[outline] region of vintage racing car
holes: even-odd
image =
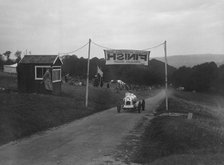
[[[138,100],[136,96],[137,95],[132,94],[134,93],[127,92],[125,95],[124,99],[123,97],[123,102],[122,104],[117,106],[117,112],[120,113],[122,109],[123,110],[129,110],[138,111],[138,113],[140,113],[142,109],[144,112],[145,108],[145,102],[144,98],[143,100]]]

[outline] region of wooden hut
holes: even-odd
[[[26,92],[33,93],[31,92],[42,93],[52,93],[58,95],[61,93],[61,85],[62,81],[61,76],[61,67],[63,63],[57,55],[25,55],[23,59],[18,63],[17,69],[18,89],[21,92]],[[46,89],[46,88],[44,80],[44,77],[47,71],[50,73],[50,82],[52,86],[52,90]]]

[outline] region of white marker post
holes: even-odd
[[[88,55],[87,70],[87,74],[86,89],[86,93],[85,106],[88,107],[88,94],[89,80],[89,71],[90,57],[90,53],[91,39],[89,39],[89,42]]]
[[[167,75],[167,46],[166,48],[167,44],[166,46],[167,41],[164,42],[164,46],[165,60],[165,93],[166,97],[165,95],[166,99],[165,97],[166,105],[166,109],[168,112],[168,90],[167,87],[168,89],[168,85],[167,82],[168,84]]]

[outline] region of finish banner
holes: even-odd
[[[111,65],[124,64],[141,65],[148,65],[149,58],[150,52],[151,51],[134,50],[115,50],[111,49],[113,50],[104,50],[105,55],[106,65]]]

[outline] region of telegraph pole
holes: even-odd
[[[89,39],[89,42],[88,55],[87,69],[87,73],[86,88],[86,95],[85,102],[85,106],[88,107],[88,96],[89,90],[88,92],[89,82],[89,71],[90,57],[90,53],[91,39]]]
[[[168,86],[167,71],[167,41],[164,42],[164,46],[165,60],[165,93],[166,97],[165,95],[166,99],[165,97],[166,107],[167,112],[168,110]]]

